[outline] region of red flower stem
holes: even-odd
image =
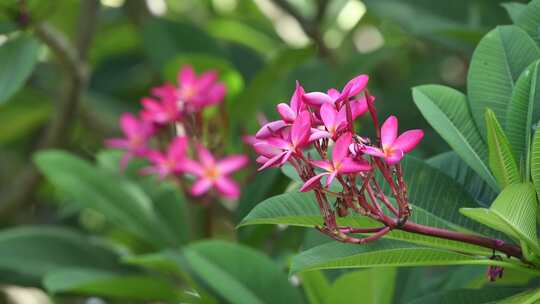
[[[384,213],[382,209],[378,203],[375,195],[372,188],[368,185],[366,188],[368,194],[373,204],[377,209],[377,214],[385,225],[391,227],[395,226],[394,221]]]
[[[359,228],[347,227],[338,228],[340,232],[345,233],[373,233],[378,232],[386,227],[387,226],[382,226],[384,227],[363,228]]]
[[[521,248],[515,245],[506,243],[500,240],[480,236],[476,235],[457,232],[439,228],[432,227],[414,223],[408,221],[401,226],[396,228],[404,231],[446,239],[452,240],[475,245],[487,248],[505,253],[508,257],[514,257],[519,259],[523,259]]]
[[[373,183],[376,189],[378,198],[382,201],[389,210],[396,216],[398,216],[398,211],[390,202],[384,193],[376,180],[377,179],[372,179],[373,181]]]
[[[368,108],[368,110],[372,119],[376,133],[378,143],[379,141],[380,143],[381,133],[379,126],[379,122],[377,117],[376,110],[372,102],[370,101],[371,99],[368,89],[365,89],[364,92],[365,97]]]
[[[380,159],[376,158],[374,158],[375,163],[376,163],[380,170],[383,176],[389,185],[390,188],[392,192],[392,194],[396,200],[398,207],[398,216],[401,220],[404,214],[408,214],[408,208],[407,211],[403,210],[404,208],[404,204],[402,203],[402,199],[400,195],[400,190],[399,192],[397,188],[395,182],[389,169]]]
[[[401,208],[404,212],[403,217],[399,217],[401,221],[406,220],[410,215],[410,211],[408,199],[407,188],[406,184],[404,180],[400,163],[395,166],[396,170],[396,175],[399,189],[401,190],[401,198],[398,202],[402,204]]]

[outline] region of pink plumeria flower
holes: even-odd
[[[226,92],[226,88],[224,84],[217,81],[218,74],[215,70],[207,71],[198,77],[191,66],[187,65],[182,67],[177,77],[178,87],[176,90],[176,95],[179,101],[185,104],[185,107],[188,112],[198,111],[205,107],[219,103],[224,99]]]
[[[349,147],[352,141],[352,134],[348,132],[339,137],[334,146],[332,153],[332,161],[324,160],[314,160],[310,162],[315,166],[325,170],[326,172],[321,173],[311,178],[301,187],[300,191],[304,192],[312,189],[318,185],[321,178],[327,175],[326,184],[326,188],[330,185],[334,179],[338,174],[348,174],[371,170],[371,167],[369,163],[363,159],[354,159],[348,156],[349,154]]]
[[[339,111],[330,103],[326,103],[321,106],[319,113],[322,121],[327,133],[325,137],[329,137],[335,139],[337,136],[338,132],[348,125],[347,116],[347,108],[343,105]],[[353,120],[359,116],[367,111],[367,106],[364,101],[361,105],[358,101],[354,103],[351,103],[351,112]]]
[[[354,78],[347,83],[344,88],[341,92],[333,88],[328,90],[327,93],[319,92],[313,92],[307,93],[303,95],[303,101],[308,104],[317,108],[321,106],[326,103],[329,103],[337,106],[336,103],[349,97],[355,96],[359,94],[366,86],[368,82],[369,78],[367,75],[359,75]],[[366,109],[367,111],[367,104]]]
[[[420,142],[424,135],[423,131],[419,129],[409,130],[403,133],[399,137],[397,136],[398,130],[398,119],[394,116],[390,116],[383,124],[381,128],[381,144],[382,148],[378,148],[370,146],[364,146],[360,149],[365,153],[377,157],[384,158],[386,162],[390,165],[396,164],[403,158],[405,153],[412,151],[419,142]]]
[[[281,165],[285,163],[293,154],[300,155],[302,149],[310,143],[311,127],[311,114],[307,111],[302,111],[297,117],[288,131],[283,133],[284,137],[269,137],[265,142],[269,145],[264,149],[270,152],[270,149],[278,149],[276,154],[267,160],[262,167],[259,168],[259,171],[271,166],[278,164]]]
[[[170,175],[173,175],[181,172],[181,163],[185,160],[188,141],[187,137],[184,136],[180,137],[176,137],[170,144],[165,154],[158,151],[149,151],[146,156],[152,164],[152,165],[141,170],[141,173],[146,174],[157,174],[161,180]]]
[[[123,138],[116,138],[107,140],[105,144],[109,147],[127,150],[120,162],[120,167],[124,170],[131,158],[135,156],[138,157],[144,157],[149,150],[147,144],[148,141],[153,134],[154,130],[151,124],[146,121],[137,119],[135,116],[129,113],[123,113],[120,118],[120,125],[125,137]]]
[[[303,96],[305,92],[302,86],[297,81],[295,90],[291,98],[289,104],[281,103],[277,105],[277,110],[281,118],[280,120],[273,121],[265,123],[261,128],[256,134],[256,138],[262,139],[270,137],[275,135],[275,133],[281,130],[286,127],[290,126],[296,119],[299,113],[303,111],[306,107],[302,100]]]
[[[200,196],[208,192],[212,187],[216,188],[218,192],[226,198],[233,199],[237,199],[240,194],[240,190],[238,184],[229,177],[230,174],[238,170],[247,164],[248,158],[244,155],[235,155],[226,157],[216,161],[213,155],[203,145],[197,145],[197,151],[199,162],[194,161],[186,158],[180,165],[180,171],[192,174],[197,178],[190,190],[191,194],[195,196]]]
[[[160,98],[160,100],[154,99],[156,98],[146,97],[141,100],[141,104],[143,105],[143,109],[141,112],[141,117],[145,120],[150,121],[159,125],[165,125],[170,123],[174,123],[180,120],[181,116],[181,112],[176,99],[169,96],[165,98]]]

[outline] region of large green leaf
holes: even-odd
[[[538,196],[540,196],[540,124],[538,124],[536,129],[532,146],[531,157],[531,177],[534,184]]]
[[[290,192],[270,198],[257,205],[244,219],[239,226],[258,224],[282,224],[306,227],[314,227],[323,223],[317,203],[312,193],[302,193]],[[454,250],[475,253],[480,255],[488,253],[485,249],[480,247],[463,243],[406,232],[399,230],[393,230],[384,237],[391,239],[403,240],[415,243]],[[417,223],[447,229],[455,229],[460,230],[458,226],[453,225],[448,222],[433,215],[421,208],[413,206],[413,212],[410,220]],[[360,227],[377,227],[381,225],[376,222],[366,217],[355,215],[345,217],[337,218],[338,224],[343,226]],[[465,230],[461,226],[461,232]]]
[[[47,291],[54,294],[65,293],[106,297],[123,299],[140,300],[153,300],[176,301],[183,300],[181,295],[171,283],[162,279],[143,275],[123,274],[116,273],[104,270],[77,268],[70,268],[49,272],[44,278],[43,283]]]
[[[449,151],[437,155],[426,160],[427,163],[450,177],[466,190],[472,198],[476,200],[478,204],[485,206],[491,205],[497,194],[492,188],[453,151]]]
[[[333,242],[318,246],[303,252],[293,258],[291,269],[292,273],[311,270],[324,269],[356,268],[379,267],[425,266],[462,265],[499,265],[505,267],[520,269],[524,271],[529,271],[526,267],[509,260],[499,261],[481,257],[475,255],[471,255],[439,249],[418,246],[408,243],[391,240],[382,239],[375,242],[371,242],[366,244],[352,244]]]
[[[531,289],[533,290],[526,291],[511,297],[504,299],[496,303],[500,304],[533,304],[538,303],[539,300],[540,302],[540,289]]]
[[[308,303],[313,304],[326,304],[326,298],[330,290],[330,284],[324,273],[321,271],[302,272],[299,276],[301,280],[302,284]]]
[[[457,303],[462,304],[474,304],[495,303],[492,301],[496,301],[521,291],[521,288],[502,288],[488,287],[490,288],[476,289],[459,289],[447,291],[441,291],[419,298],[407,303],[410,304],[453,304]]]
[[[540,27],[540,0],[532,0],[523,11],[514,22],[517,25],[524,29],[540,46],[540,31],[538,30]]]
[[[113,270],[118,268],[118,255],[98,242],[66,228],[34,226],[6,229],[0,232],[0,269],[14,272],[35,277],[40,277],[50,271],[68,267],[87,267]]]
[[[508,2],[506,3],[502,3],[501,6],[503,6],[506,10],[510,18],[514,23],[518,22],[520,16],[527,6],[528,5],[524,3],[514,2]]]
[[[219,241],[202,241],[184,248],[183,255],[192,272],[202,279],[212,290],[231,303],[302,303],[300,293],[288,281],[287,277],[272,260],[257,251],[245,246]]]
[[[521,75],[516,83],[509,106],[506,119],[506,134],[508,134],[508,138],[516,159],[525,169],[525,178],[529,178],[528,172],[529,168],[532,127],[540,118],[540,61],[534,61]]]
[[[325,303],[329,304],[338,303],[350,303],[351,299],[362,299],[362,303],[371,304],[391,304],[393,300],[396,281],[397,270],[394,268],[374,268],[366,270],[349,272],[340,276],[333,284],[327,295]]]
[[[499,120],[504,122],[515,82],[524,69],[535,60],[540,59],[540,51],[532,39],[523,30],[516,26],[498,26],[484,37],[478,45],[473,55],[468,74],[468,95],[472,114],[481,132],[484,133],[484,112],[487,107],[491,108]]]
[[[502,191],[489,209],[480,208],[474,209],[461,209],[462,213],[492,228],[500,231],[516,239],[522,240],[536,252],[540,254],[540,248],[537,241],[536,220],[537,209],[538,209],[535,190],[533,185],[528,183],[510,185]]]
[[[49,181],[67,195],[75,199],[76,203],[88,208],[92,208],[106,216],[109,221],[152,244],[159,246],[176,245],[178,240],[172,231],[168,230],[166,226],[161,222],[149,197],[137,186],[133,183],[112,173],[107,170],[95,167],[88,162],[63,151],[51,150],[37,153],[34,159],[41,172],[46,176]]]
[[[492,188],[497,189],[497,184],[487,166],[487,147],[481,136],[475,124],[468,105],[466,96],[460,92],[454,89],[438,85],[425,85],[413,88],[413,96],[416,105],[430,124],[445,140],[461,158],[483,178]]]
[[[8,99],[22,87],[31,74],[36,63],[40,44],[37,40],[26,35],[23,35],[8,41],[0,46],[0,104],[4,102]]]
[[[509,185],[521,182],[521,175],[509,142],[493,111],[487,108],[485,115],[487,134],[489,153],[489,164],[492,172],[501,188],[503,188]]]

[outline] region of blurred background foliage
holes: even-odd
[[[177,292],[167,281],[157,281],[139,273],[131,274],[137,266],[148,266],[149,272],[158,272],[165,259],[148,257],[118,263],[118,252],[145,254],[184,245],[191,239],[189,229],[202,229],[184,209],[182,195],[175,190],[134,174],[136,163],[124,177],[116,170],[117,153],[103,150],[103,139],[118,134],[117,119],[121,112],[138,110],[140,97],[148,95],[151,87],[174,79],[181,64],[191,64],[199,71],[216,68],[228,89],[226,105],[216,110],[227,112],[230,118],[224,149],[229,152],[248,152],[240,137],[257,131],[260,117],[275,118],[274,105],[290,97],[297,79],[311,92],[341,86],[356,74],[370,74],[369,90],[375,97],[381,115],[398,115],[402,129],[423,128],[428,134],[414,154],[424,159],[449,149],[447,145],[426,123],[412,101],[411,87],[427,83],[441,83],[464,91],[468,66],[474,47],[488,30],[499,24],[512,22],[503,6],[516,11],[523,4],[488,0],[432,1],[428,0],[125,0],[78,1],[4,0],[0,5],[0,223],[10,233],[0,236],[0,283],[44,287],[51,293],[71,292],[123,299],[122,289],[106,290],[103,285],[118,284],[134,291],[125,298],[175,300]],[[276,269],[286,269],[291,253],[324,241],[315,232],[289,228],[249,227],[236,231],[234,226],[256,204],[269,195],[283,191],[287,185],[278,170],[265,172],[254,177],[251,169],[240,201],[214,207],[213,238],[237,241],[258,251],[241,252],[255,260],[277,264]],[[372,303],[404,303],[433,291],[469,287],[482,287],[483,269],[463,267],[450,275],[442,268],[430,268],[380,271],[381,280],[404,282],[381,291],[372,289]],[[39,166],[55,184],[72,180],[73,193],[60,192],[41,178],[32,161],[34,153],[42,148],[61,148],[79,155],[82,159],[61,160],[59,165],[74,169],[74,175],[53,177],[55,170]],[[157,206],[146,227],[129,226],[129,218],[123,218],[104,203],[99,205],[93,195],[100,195],[103,200],[124,200],[121,206],[137,217],[150,199]],[[378,277],[369,270],[340,277],[332,286],[335,300],[327,303],[343,303],[344,290],[355,296],[351,283]],[[201,256],[212,254],[212,245],[232,256],[240,249],[214,243],[193,245],[178,263],[205,263]],[[314,273],[302,277],[304,294],[291,287],[292,298],[307,297],[312,304],[323,281]],[[52,247],[54,255],[41,257],[50,264],[32,265],[33,253]],[[73,269],[54,272],[43,281],[41,276],[59,265],[92,268],[92,272],[81,272]],[[218,300],[236,302],[218,291],[224,288],[203,280],[197,283],[221,295]],[[68,44],[70,53],[57,52],[55,41]],[[201,279],[210,268],[201,266],[193,268]],[[112,188],[104,184],[111,177],[119,183]],[[35,225],[71,227],[69,231]],[[112,272],[119,269],[128,276],[120,278]],[[63,152],[48,156],[48,165]],[[331,281],[342,272],[328,272]],[[509,273],[509,282],[521,279]],[[278,271],[267,276],[286,276]],[[85,193],[87,185],[95,186]],[[142,206],[132,207],[137,200]],[[212,118],[212,110],[204,114]],[[74,288],[78,281],[86,283]]]

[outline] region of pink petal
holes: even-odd
[[[274,135],[275,133],[288,125],[285,121],[281,120],[277,120],[279,121],[273,121],[266,124],[262,126],[260,130],[256,133],[255,137],[259,139],[262,139],[267,138]]]
[[[286,155],[287,155],[287,152],[283,152],[271,158],[258,169],[258,171],[261,171],[267,168],[275,165],[279,163],[282,158]]]
[[[369,78],[367,75],[363,74],[358,76],[357,76],[349,81],[345,86],[343,90],[343,92],[349,91],[348,92],[348,96],[354,96],[360,93],[366,86],[368,82]]]
[[[210,70],[202,74],[199,78],[196,83],[196,86],[199,91],[203,92],[209,89],[212,84],[216,81],[218,77],[218,73],[214,70]]]
[[[106,146],[111,147],[109,148],[114,148],[127,149],[129,146],[129,141],[125,139],[121,138],[117,138],[113,139],[109,139],[105,141]]]
[[[303,101],[308,104],[314,106],[320,106],[326,103],[334,103],[334,99],[328,95],[324,93],[320,92],[311,92],[303,95]]]
[[[328,187],[329,187],[336,176],[337,174],[337,172],[333,172],[329,174],[326,180],[325,186]]]
[[[394,148],[400,149],[401,150],[405,153],[407,153],[413,150],[416,145],[421,141],[424,135],[423,131],[419,129],[414,129],[416,130],[410,130],[403,133],[395,140],[392,146]]]
[[[291,156],[293,152],[294,151],[287,151],[283,156],[280,162],[280,165],[282,165],[286,163]]]
[[[357,100],[351,101],[350,105],[351,105],[352,118],[355,119],[368,111],[368,108],[367,103],[365,97]]]
[[[384,152],[380,149],[375,147],[369,146],[363,146],[361,150],[363,153],[377,157],[379,157],[384,158],[385,156]]]
[[[266,142],[258,142],[253,145],[253,150],[254,148],[255,152],[261,155],[268,157],[272,157],[278,154],[282,153],[282,150]]]
[[[140,131],[140,123],[139,121],[133,114],[129,113],[125,113],[121,115],[120,120],[120,124],[123,131],[128,137],[134,137],[139,135]]]
[[[319,168],[323,169],[327,171],[331,171],[334,169],[332,164],[329,162],[325,160],[312,160],[311,163],[315,166]]]
[[[204,170],[202,166],[198,163],[190,159],[187,159],[187,158],[182,160],[182,162],[178,164],[177,169],[181,172],[189,173],[197,176],[201,176],[204,174]]]
[[[395,149],[388,152],[385,158],[385,160],[389,165],[393,165],[397,163],[402,159],[404,155],[403,151],[399,149]]]
[[[362,159],[356,160],[355,160],[351,158],[345,158],[342,162],[340,167],[339,169],[339,173],[344,173],[344,174],[361,172],[362,171],[367,171],[371,170],[371,165],[366,161]]]
[[[185,156],[187,148],[188,141],[187,137],[183,136],[181,137],[176,137],[170,145],[168,151],[168,155],[169,159],[178,160],[183,159]]]
[[[208,92],[208,101],[209,99],[208,105],[211,105],[219,103],[224,100],[226,93],[226,87],[225,85],[221,83],[217,83],[210,88]]]
[[[321,106],[320,111],[320,115],[323,122],[325,126],[328,130],[330,133],[334,133],[337,129],[336,121],[338,113],[334,107],[331,103],[326,103]]]
[[[316,175],[311,178],[305,182],[303,186],[298,190],[301,192],[305,192],[317,187],[318,186],[320,185],[319,182],[322,177],[329,174],[330,173],[322,173],[317,175]]]
[[[381,128],[381,143],[383,147],[391,147],[395,140],[396,140],[398,128],[398,121],[396,117],[394,116],[390,116],[383,124]]]
[[[352,140],[352,135],[349,131],[340,136],[338,140],[336,142],[333,149],[332,154],[332,159],[334,163],[334,164],[339,163],[348,155],[349,151],[349,145],[351,144]]]
[[[296,84],[295,93],[294,91],[293,95],[290,100],[290,108],[294,111],[295,115],[305,108],[305,107],[302,100],[305,93],[304,89],[303,88],[297,80]]]
[[[327,95],[329,95],[333,100],[337,100],[340,96],[340,92],[334,88],[330,88],[332,89],[327,90]]]
[[[267,139],[267,143],[275,147],[279,148],[283,150],[289,150],[290,148],[290,143],[280,138],[272,137]]]
[[[269,159],[268,157],[261,155],[256,158],[256,162],[259,164],[265,164]]]
[[[307,111],[302,111],[297,117],[293,124],[292,124],[290,136],[291,142],[295,148],[299,148],[305,144],[309,138],[310,133],[311,129],[311,114]]]
[[[237,199],[240,195],[240,190],[238,184],[232,180],[226,177],[220,177],[215,181],[215,185],[218,191],[225,197],[231,199]]]
[[[213,167],[215,164],[215,160],[213,156],[210,151],[200,144],[196,146],[198,157],[204,167]]]
[[[291,123],[295,120],[297,112],[296,114],[289,106],[290,105],[288,105],[284,103],[281,103],[277,105],[277,110],[281,117],[283,121],[288,122],[286,123]]]
[[[312,132],[310,136],[309,137],[308,141],[311,142],[324,138],[331,138],[332,136],[329,132],[325,131],[317,130],[319,129],[314,129],[312,128],[311,132]]]
[[[190,190],[191,194],[195,196],[199,196],[205,193],[209,190],[212,185],[212,182],[208,179],[201,178],[196,181],[192,186]]]
[[[193,68],[189,65],[183,65],[178,75],[177,79],[178,83],[180,86],[191,85],[195,82],[196,78],[195,72],[194,72]]]
[[[244,166],[248,163],[248,159],[247,156],[243,155],[234,155],[222,159],[218,161],[216,166],[219,168],[219,172],[224,175],[228,175],[228,174],[233,172],[236,171]]]

